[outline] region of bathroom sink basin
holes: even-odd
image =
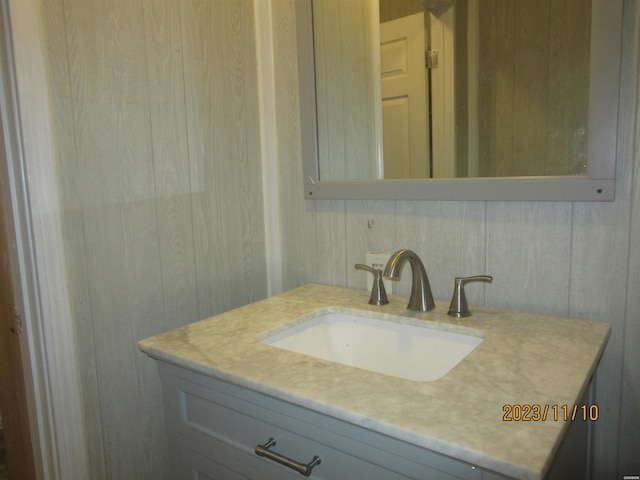
[[[257,340],[266,345],[346,365],[414,381],[430,381],[440,379],[482,342],[482,333],[477,330],[404,317],[357,310],[338,308],[324,308],[259,335]]]

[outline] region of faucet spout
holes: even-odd
[[[407,308],[414,310],[427,312],[434,309],[435,305],[431,289],[425,268],[423,263],[415,252],[407,249],[402,249],[393,254],[386,265],[383,275],[386,277],[396,281],[400,279],[400,274],[405,263],[408,261],[412,269],[412,286],[410,298]]]

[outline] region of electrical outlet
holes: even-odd
[[[377,269],[384,270],[391,256],[390,252],[367,252],[365,255],[365,264],[373,268]],[[382,278],[387,293],[390,294],[392,293],[392,280]],[[373,275],[367,275],[367,289],[371,291],[373,284]]]

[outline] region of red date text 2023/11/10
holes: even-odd
[[[505,404],[503,407],[503,421],[575,421],[579,420],[586,421],[596,421],[599,417],[599,409],[596,404],[586,405],[582,405],[520,404]]]

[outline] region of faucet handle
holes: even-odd
[[[449,310],[448,315],[460,318],[470,316],[471,314],[468,308],[464,287],[467,283],[480,281],[490,283],[492,282],[493,278],[492,276],[481,275],[477,276],[465,277],[455,277],[455,287]]]
[[[368,303],[374,305],[384,305],[389,303],[383,281],[382,275],[382,271],[363,264],[355,264],[354,267],[359,270],[364,270],[369,272],[374,275],[374,279],[371,293],[370,298]]]

